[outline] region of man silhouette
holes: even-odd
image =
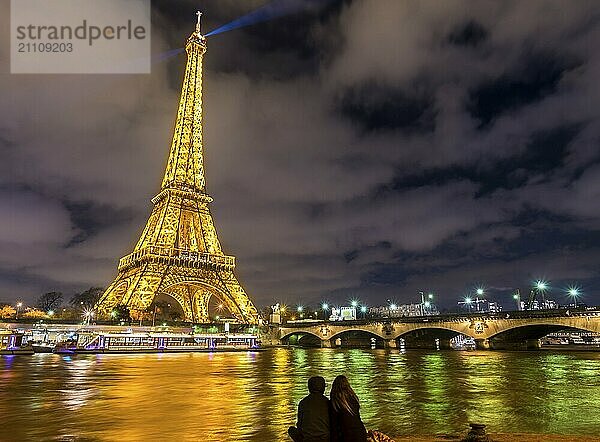
[[[320,376],[313,376],[308,381],[308,386],[309,394],[301,400],[298,406],[298,417],[296,427],[289,427],[288,432],[289,436],[296,442],[330,442],[330,408],[329,399],[324,396],[325,388],[325,379]]]

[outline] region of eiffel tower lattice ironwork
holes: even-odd
[[[144,311],[150,306],[155,296],[162,294],[169,295],[181,305],[186,321],[205,322],[209,320],[209,300],[213,296],[240,321],[247,323],[256,323],[258,319],[257,311],[234,274],[235,257],[226,255],[222,251],[209,207],[212,198],[206,193],[203,161],[202,122],[202,63],[206,48],[206,39],[201,33],[199,16],[195,31],[186,42],[187,61],[170,154],[160,192],[152,200],[154,207],[140,238],[132,253],[120,259],[116,278],[101,297],[96,307],[100,315],[108,316],[116,306],[126,306],[132,311]]]

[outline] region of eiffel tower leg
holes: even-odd
[[[160,285],[161,277],[155,273],[149,272],[146,267],[142,273],[141,273],[134,279],[135,283],[131,285],[131,290],[128,291],[128,297],[124,299],[123,304],[128,307],[133,317],[139,316],[143,316],[144,314],[150,306],[155,296],[157,287]]]
[[[185,304],[184,313],[186,320],[193,323],[198,322],[194,310],[194,291],[190,286],[186,285],[179,288],[179,292],[182,293],[185,300]]]
[[[101,316],[108,317],[113,309],[119,305],[126,306],[132,311],[143,312],[149,307],[158,291],[164,276],[164,269],[152,264],[147,264],[141,268],[135,268],[125,272],[119,272],[116,279],[108,288],[102,296],[97,304],[96,308]]]
[[[106,290],[97,303],[95,309],[100,317],[109,317],[113,309],[118,305],[122,303],[123,299],[127,297],[131,283],[130,279],[122,276],[123,275],[118,275],[117,277]]]
[[[258,321],[258,314],[253,304],[252,304],[244,290],[237,280],[233,272],[219,272],[218,276],[220,283],[224,288],[224,292],[227,294],[226,299],[221,299],[227,307],[237,319],[245,323],[256,324]]]
[[[194,303],[195,313],[197,318],[197,322],[205,323],[210,322],[209,311],[209,304],[211,293],[201,289],[200,289],[195,292],[194,299]]]

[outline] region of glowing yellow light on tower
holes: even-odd
[[[153,301],[157,293],[164,292],[177,300],[183,310],[185,319],[192,322],[209,322],[209,301],[213,295],[223,301],[223,305],[241,322],[256,324],[258,320],[258,312],[234,274],[235,257],[223,253],[209,207],[213,199],[207,194],[204,169],[202,82],[203,57],[206,51],[206,40],[201,31],[199,11],[196,27],[185,44],[187,60],[170,152],[160,190],[152,200],[154,207],[145,227],[133,251],[119,261],[117,277],[103,294],[97,306],[99,312],[107,317],[116,306],[123,306],[138,312],[146,311]]]

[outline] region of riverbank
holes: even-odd
[[[487,433],[491,442],[567,442],[600,442],[600,437],[590,436],[562,435],[540,434],[526,434],[522,433],[506,434],[501,434]],[[461,441],[466,435],[445,435],[423,436],[408,436],[396,437],[393,439],[397,442],[454,442]]]

